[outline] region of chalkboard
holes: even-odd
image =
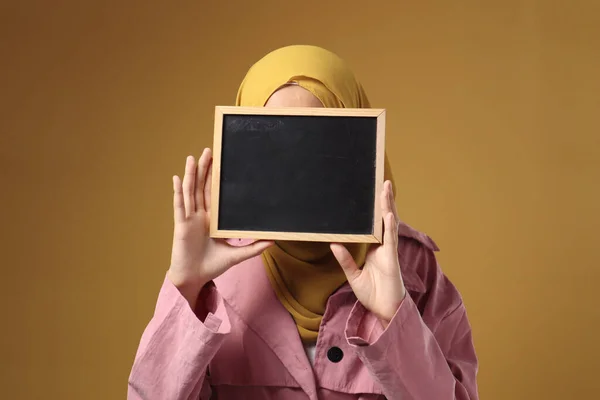
[[[215,127],[213,149],[213,172],[211,208],[211,237],[336,242],[356,242],[373,243],[382,241],[382,219],[379,198],[383,183],[385,119],[385,110],[377,109],[277,108],[217,106],[215,110]]]

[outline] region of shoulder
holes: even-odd
[[[435,252],[440,251],[437,245],[430,237],[424,233],[415,229],[403,221],[400,221],[398,227],[398,256],[406,288],[414,292],[421,293],[426,292],[428,287],[427,283],[432,275],[437,273],[439,268],[436,261]]]
[[[399,221],[398,232],[400,239],[399,244],[399,249],[402,247],[406,247],[410,244],[418,243],[419,245],[432,252],[440,251],[437,244],[426,234],[415,229],[403,221]]]
[[[437,260],[435,253],[439,251],[437,244],[426,234],[413,228],[404,222],[400,222],[399,227],[398,255],[401,268],[406,287],[422,312],[426,306],[435,304],[436,308],[441,307],[446,310],[436,310],[441,313],[447,313],[462,305],[462,299],[457,289],[442,270]]]

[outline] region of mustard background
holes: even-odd
[[[600,325],[598,232],[600,227],[600,125],[597,113],[600,105],[600,3],[596,1],[372,1],[351,0],[286,2],[272,0],[212,2],[94,1],[3,1],[0,7],[0,214],[2,267],[0,397],[7,399],[125,399],[128,375],[140,336],[152,314],[158,290],[169,262],[172,229],[171,175],[183,171],[184,157],[212,144],[213,106],[233,104],[236,90],[247,68],[266,52],[285,44],[312,43],[332,49],[350,62],[375,106],[388,108],[388,148],[398,183],[397,200],[403,220],[432,236],[442,249],[438,259],[465,298],[481,364],[479,379],[481,399],[496,400],[595,398],[600,390]]]

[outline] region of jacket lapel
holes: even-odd
[[[316,398],[316,385],[313,370],[307,357],[293,320],[277,298],[265,273],[262,258],[259,256],[235,266],[214,281],[222,297],[252,331],[262,339],[275,354],[301,388],[312,398]],[[235,245],[245,245],[247,241],[241,242],[235,241]]]

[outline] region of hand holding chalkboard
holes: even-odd
[[[232,246],[222,239],[217,239],[209,237],[210,223],[211,193],[210,192],[212,152],[206,148],[197,163],[191,156],[186,159],[185,173],[183,181],[177,176],[173,177],[174,197],[173,201],[174,213],[174,232],[171,264],[167,275],[172,282],[180,291],[193,309],[196,305],[197,297],[204,285],[238,263],[262,253],[273,242],[259,241],[247,246],[237,247]]]
[[[371,247],[362,266],[357,265],[351,254],[342,244],[331,244],[330,248],[341,266],[354,293],[364,307],[380,318],[384,325],[390,322],[397,311],[406,295],[406,291],[403,280],[398,255],[398,228],[400,221],[396,207],[391,182],[385,181],[383,192],[379,195],[380,205],[385,219],[384,240],[382,245]]]

